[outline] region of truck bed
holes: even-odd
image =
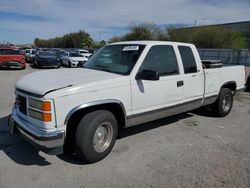
[[[244,74],[240,74],[244,71],[244,66],[234,65],[230,66],[226,65],[224,65],[217,68],[216,67],[210,68],[206,68],[202,70],[204,70],[205,80],[204,79],[205,85],[205,97],[214,96],[212,95],[217,95],[220,90],[221,87],[226,83],[231,82],[236,84],[236,90],[239,90],[244,88],[245,82]]]

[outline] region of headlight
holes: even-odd
[[[30,98],[29,97],[28,104],[29,104],[28,115],[33,118],[36,119],[46,122],[50,122],[52,120],[51,109],[51,102],[49,101],[42,101]]]
[[[36,109],[44,111],[50,111],[51,109],[51,105],[50,101],[41,101],[29,98],[29,106]]]

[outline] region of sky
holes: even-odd
[[[83,30],[89,33],[94,40],[98,41],[103,40],[107,40],[113,36],[125,34],[131,24],[146,22],[153,23],[160,26],[179,25],[194,26],[194,24],[199,25],[204,25],[225,23],[243,21],[250,21],[250,0],[88,0],[90,1],[82,0],[0,0],[0,42],[8,41],[15,44],[28,44],[33,42],[35,38],[39,38],[46,39],[64,35],[70,32],[75,32]]]

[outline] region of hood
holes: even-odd
[[[17,60],[18,61],[24,59],[24,56],[22,55],[1,55],[0,57],[0,61],[13,61]]]
[[[100,81],[112,79],[121,77],[121,75],[106,72],[102,71],[93,70],[89,69],[80,68],[78,69],[64,69],[44,71],[41,71],[29,74],[19,79],[16,84],[16,88],[32,93],[42,96],[51,91],[73,86],[78,84],[82,84],[87,83]]]
[[[38,58],[45,60],[56,60],[58,58],[55,56],[46,56],[38,55]]]
[[[85,57],[70,57],[71,60],[80,61],[84,61],[89,60]]]

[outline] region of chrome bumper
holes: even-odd
[[[65,132],[60,130],[55,131],[51,132],[47,132],[37,129],[32,129],[32,131],[29,127],[31,126],[27,126],[28,122],[20,118],[14,113],[10,115],[8,124],[10,128],[10,132],[12,135],[18,132],[20,132],[24,139],[36,148],[48,154],[54,155],[58,155],[63,153],[63,148],[65,136]],[[33,128],[36,125],[32,125]]]

